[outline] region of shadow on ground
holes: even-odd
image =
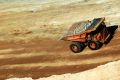
[[[110,36],[108,40],[107,40],[105,44],[111,43],[110,42],[113,38],[115,34],[117,29],[118,29],[118,25],[114,25],[112,26],[107,27],[108,32],[109,30]]]

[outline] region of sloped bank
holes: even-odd
[[[37,79],[38,80],[120,80],[120,59],[119,61],[111,62],[107,64],[103,65],[102,65],[98,67],[97,68],[82,72],[74,74],[68,74],[58,75],[54,75],[50,77]],[[32,80],[32,78],[20,78],[22,79],[18,78],[14,78],[10,79],[5,79],[8,80]]]

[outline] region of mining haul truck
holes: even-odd
[[[83,51],[83,49],[87,46],[92,50],[97,50],[101,48],[103,44],[105,44],[109,38],[111,34],[107,29],[106,25],[104,21],[105,21],[105,20],[104,16],[103,18],[96,18],[90,21],[89,20],[85,21],[78,22],[73,24],[66,33],[62,36],[61,40],[70,41],[71,41],[70,47],[71,51],[75,52],[73,53],[78,53],[82,51]]]

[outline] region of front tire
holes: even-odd
[[[72,42],[72,44],[70,46],[71,51],[75,53],[79,53],[80,52],[85,48],[85,44],[77,42]]]
[[[97,50],[101,48],[103,44],[98,41],[89,41],[88,43],[88,47],[92,50]]]

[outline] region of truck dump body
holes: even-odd
[[[64,33],[63,37],[62,37],[62,40],[69,40],[68,38],[73,37],[74,36],[74,39],[75,39],[75,36],[81,35],[82,36],[84,34],[85,35],[85,33],[88,33],[97,29],[96,29],[101,23],[104,22],[105,18],[97,18],[92,20],[92,21],[89,21],[89,20],[88,21],[81,21],[81,22],[74,23],[69,29],[67,32]],[[82,37],[81,37],[82,38]],[[70,39],[71,40],[71,39]]]

